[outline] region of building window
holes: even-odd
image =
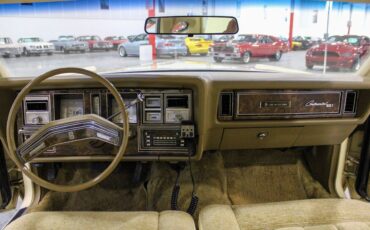
[[[100,0],[100,8],[103,10],[109,10],[109,0]]]
[[[318,10],[314,10],[313,12],[313,16],[312,21],[315,25],[316,24],[318,23]]]

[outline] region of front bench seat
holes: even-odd
[[[269,230],[273,230],[277,229],[282,230],[370,230],[370,204],[362,201],[338,199],[315,199],[313,200],[290,201],[282,202],[257,204],[233,206],[227,205],[213,205],[205,207],[200,213],[199,220],[199,230],[255,230],[260,229]]]
[[[6,227],[5,230],[53,230],[62,229],[85,230],[91,229],[102,230],[114,230],[118,229],[131,230],[196,230],[195,225],[192,217],[187,213],[179,211],[147,212],[70,212],[34,212],[23,216],[19,218]]]

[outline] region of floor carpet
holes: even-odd
[[[200,209],[211,204],[245,204],[267,202],[329,197],[329,193],[317,181],[313,179],[306,167],[300,151],[260,150],[244,151],[211,152],[204,155],[201,161],[191,163],[195,182],[195,193],[199,199],[198,207],[194,216],[196,217]],[[109,177],[97,186],[84,191],[73,193],[66,193],[48,192],[39,204],[31,209],[31,211],[140,211],[148,210],[159,211],[171,209],[171,194],[175,183],[176,173],[167,162],[153,162],[142,179],[137,183],[132,182],[135,169],[134,163],[124,163]],[[95,175],[100,170],[92,170],[90,165],[81,168],[71,167],[64,168],[59,174],[57,181],[61,183],[77,183]],[[178,198],[178,209],[186,211],[190,202],[193,188],[188,165],[181,171],[179,179],[180,191]]]

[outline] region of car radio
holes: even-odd
[[[194,144],[193,138],[183,137],[181,126],[174,126],[168,127],[158,126],[152,127],[154,126],[143,126],[145,127],[140,127],[138,147],[140,152],[153,151],[159,152],[161,153],[166,152],[170,153],[174,151],[178,153],[180,152],[184,154],[189,154],[190,148]]]

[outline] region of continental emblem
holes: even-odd
[[[305,107],[320,107],[322,106],[328,108],[333,108],[334,106],[334,104],[327,102],[318,102],[314,100],[312,100],[308,101],[305,105]]]

